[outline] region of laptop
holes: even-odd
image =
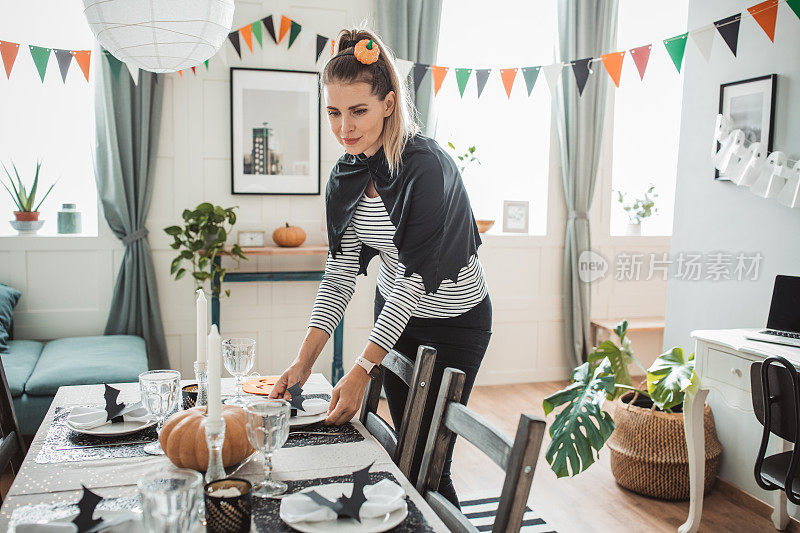
[[[746,338],[754,340],[800,347],[800,277],[781,275],[777,275],[775,281],[766,329],[746,334]]]

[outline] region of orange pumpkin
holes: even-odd
[[[205,471],[208,465],[208,450],[205,433],[206,415],[206,406],[193,408],[175,413],[166,420],[159,437],[160,444],[166,455],[176,467]],[[222,414],[226,425],[222,456],[224,466],[228,467],[239,463],[254,451],[247,438],[246,429],[246,413],[241,407],[223,405]]]
[[[306,233],[301,227],[291,226],[286,222],[284,227],[279,227],[274,231],[272,236],[273,240],[278,246],[285,247],[296,247],[301,245],[306,239]]]

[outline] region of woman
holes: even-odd
[[[459,368],[467,374],[461,403],[467,401],[491,334],[491,304],[477,250],[481,242],[465,189],[454,161],[435,141],[418,133],[408,92],[399,79],[393,58],[377,36],[366,30],[342,31],[336,39],[336,53],[324,69],[322,79],[329,119],[334,136],[346,151],[333,169],[325,193],[330,252],[308,329],[296,359],[275,384],[270,397],[283,397],[288,386],[307,381],[315,361],[341,318],[355,288],[357,274],[365,274],[370,259],[379,254],[381,262],[375,296],[374,327],[356,365],[335,385],[325,424],[344,424],[358,413],[367,383],[387,352],[393,348],[413,359],[422,344],[434,347],[438,352],[430,390],[437,394],[445,367]],[[408,392],[406,385],[392,373],[386,373],[384,386],[395,427],[399,427]],[[430,398],[426,406],[411,474],[413,479],[418,473],[435,402]],[[451,447],[438,490],[457,506],[458,501],[450,478]]]

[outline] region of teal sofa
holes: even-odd
[[[148,370],[145,343],[141,337],[126,335],[109,335],[84,337],[62,338],[44,343],[30,340],[8,340],[9,351],[0,355],[9,385],[21,431],[27,435],[35,433],[47,412],[54,396],[60,386],[106,383],[137,382],[139,373]]]

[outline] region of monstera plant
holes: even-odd
[[[627,337],[628,322],[624,320],[613,329],[619,340],[619,346],[610,340],[603,341],[589,356],[587,361],[573,370],[570,385],[543,400],[543,406],[546,415],[561,407],[549,429],[551,440],[546,451],[546,459],[558,477],[575,475],[585,470],[595,462],[596,456],[614,431],[615,424],[611,416],[604,408],[604,401],[612,401],[631,391],[651,399],[654,408],[670,413],[682,404],[685,392],[698,385],[694,369],[694,353],[687,358],[681,348],[675,347],[659,356],[647,371],[633,354],[630,341]],[[633,363],[637,364],[646,374],[646,390],[634,387],[628,367]]]

